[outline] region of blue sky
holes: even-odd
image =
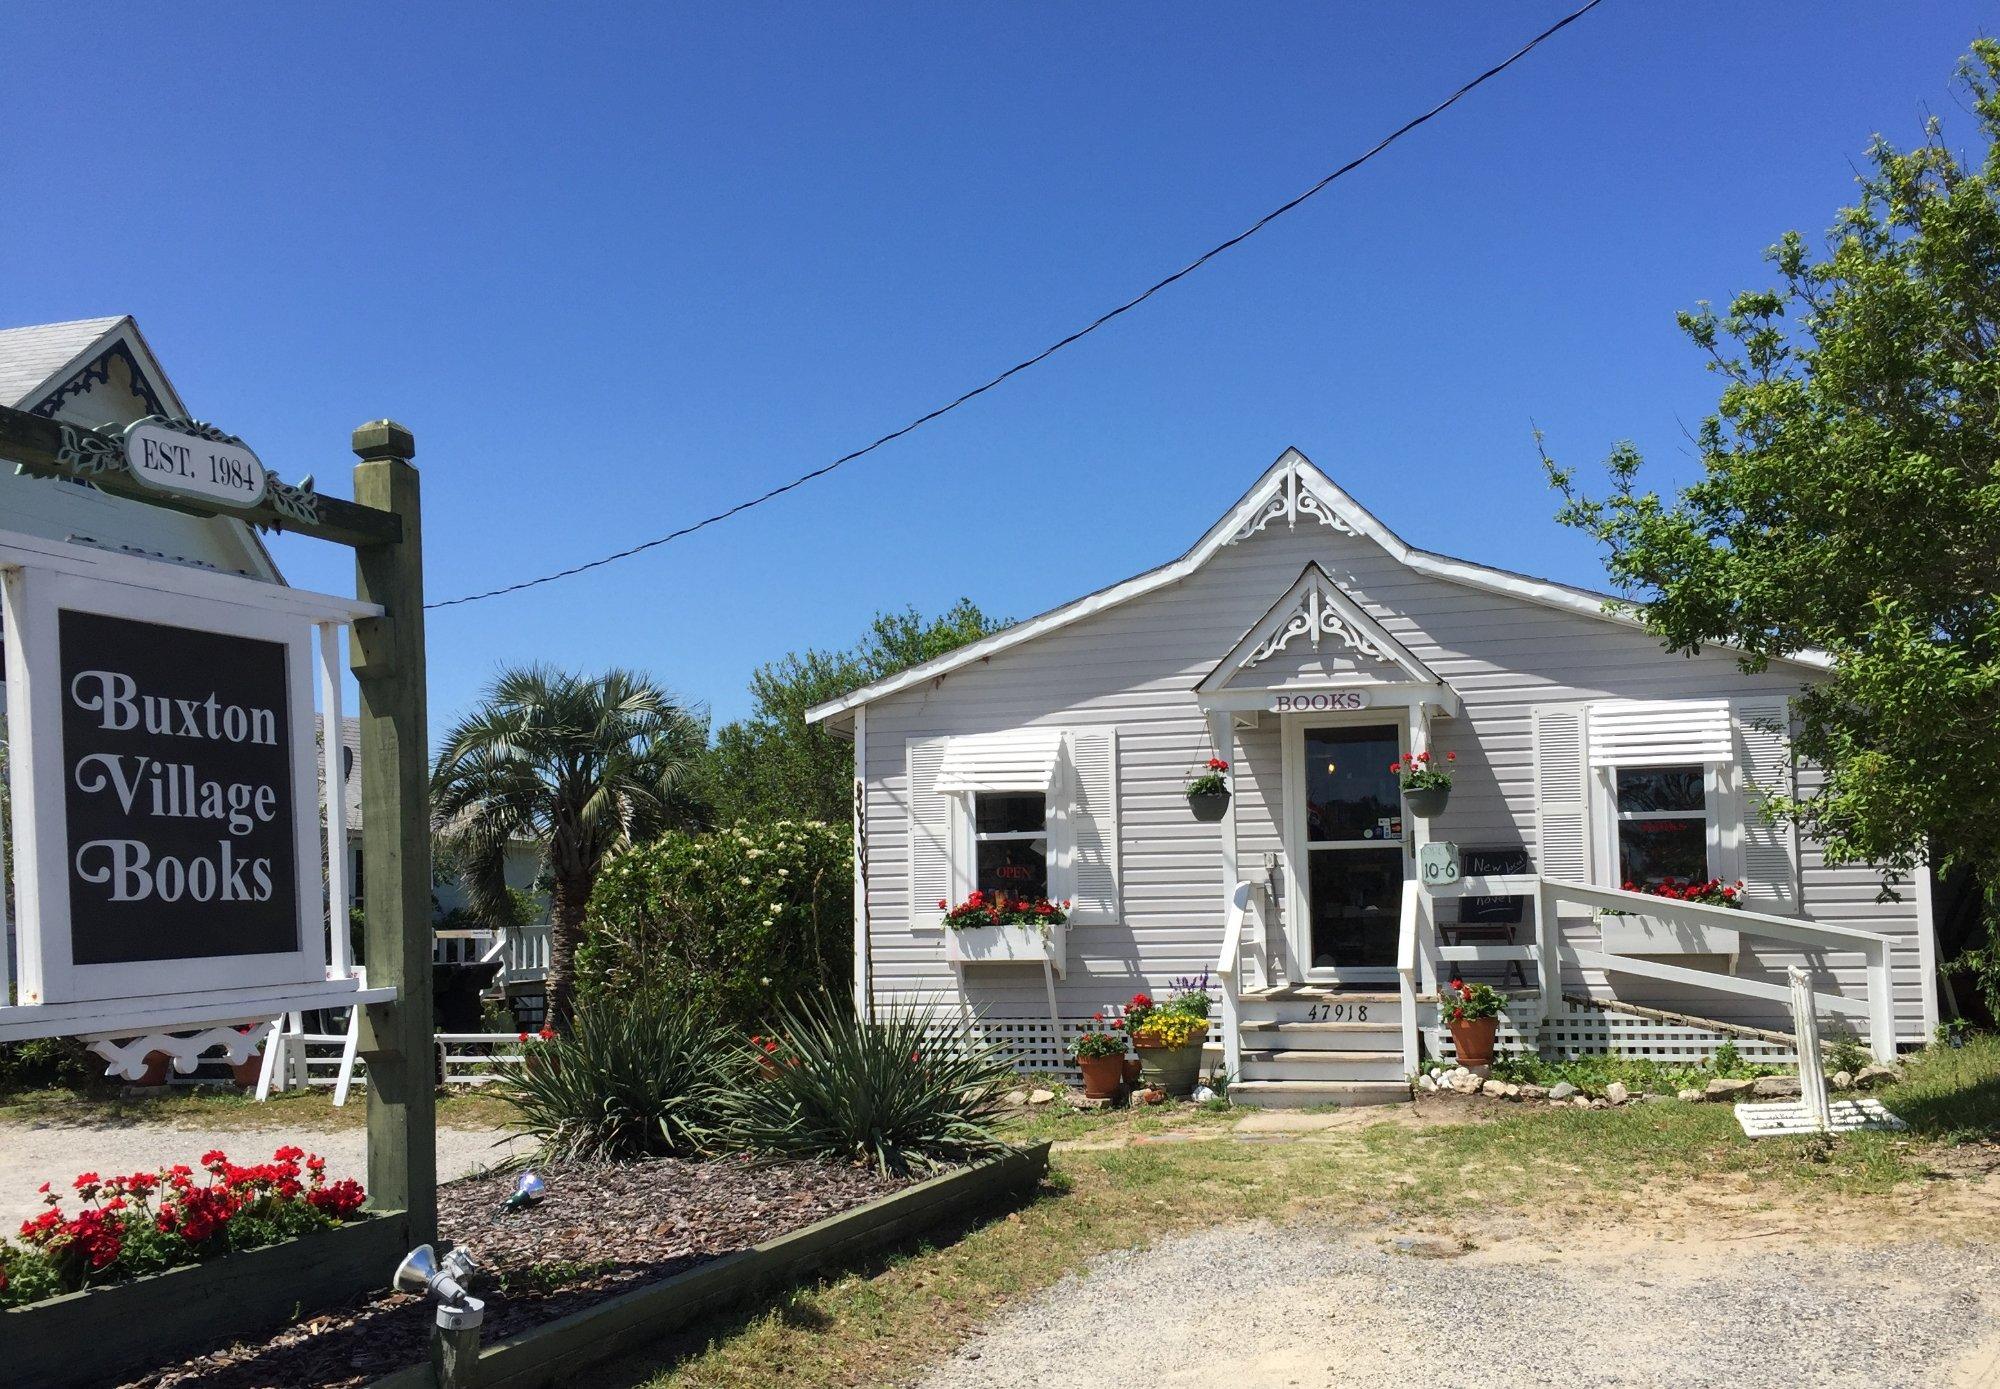
[[[1518,45],[1569,5],[1299,6],[535,6],[131,6],[85,26],[70,5],[12,5],[0,67],[0,177],[14,194],[0,228],[5,324],[133,312],[193,409],[247,439],[273,468],[347,492],[351,427],[387,413],[415,430],[426,491],[427,584],[434,599],[494,586],[668,531],[860,445],[1044,345],[1275,206]],[[878,609],[972,597],[994,613],[1024,617],[1179,554],[1287,444],[1296,444],[1413,544],[1574,582],[1599,582],[1597,555],[1554,525],[1529,430],[1580,465],[1633,438],[1666,484],[1694,471],[1688,432],[1717,393],[1673,313],[1770,280],[1760,254],[1784,229],[1826,226],[1873,131],[1909,142],[1928,109],[1964,130],[1950,75],[1990,10],[1976,4],[1773,6],[1610,1],[1494,83],[1192,280],[973,405],[773,506],[581,579],[430,616],[432,719],[440,728],[505,660],[640,666],[725,719],[744,713],[749,670],[794,648],[848,645]],[[277,554],[294,583],[351,592],[346,552],[284,537]]]

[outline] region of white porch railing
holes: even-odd
[[[1888,939],[1876,933],[1745,910],[1669,900],[1651,895],[1542,877],[1538,916],[1551,927],[1545,934],[1554,941],[1560,904],[1564,902],[1593,909],[1645,913],[1684,927],[1732,929],[1742,935],[1768,938],[1815,951],[1853,952],[1862,955],[1866,970],[1866,999],[1818,991],[1812,994],[1814,1006],[1826,1013],[1867,1019],[1871,1051],[1878,1062],[1891,1063],[1897,1053]],[[1789,986],[1701,971],[1678,965],[1556,944],[1559,963],[1660,980],[1782,1004],[1792,1001]]]
[[[514,929],[446,929],[435,932],[434,962],[440,964],[483,964],[498,961],[502,967],[495,980],[498,985],[540,981],[546,978],[549,963],[552,926],[544,921]]]
[[[1247,922],[1255,920],[1263,931],[1266,920],[1263,910],[1266,890],[1262,883],[1245,880],[1237,883],[1230,896],[1221,948],[1213,972],[1219,984],[1221,1008],[1220,1026],[1224,1052],[1224,1074],[1232,1081],[1239,1075],[1241,1067],[1241,1034],[1239,1010],[1240,978],[1243,963],[1241,947],[1243,929]],[[1260,945],[1268,947],[1268,940],[1260,940]]]

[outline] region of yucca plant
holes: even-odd
[[[1004,1092],[1016,1080],[1010,1063],[996,1047],[951,1035],[954,1027],[934,1004],[918,1005],[873,1023],[858,1018],[844,1000],[804,1003],[782,1012],[776,1049],[764,1055],[758,1075],[730,1097],[723,1110],[729,1141],[766,1155],[871,1161],[884,1174],[907,1175],[997,1152],[1007,1147],[993,1129]]]
[[[545,1159],[604,1160],[697,1155],[715,1142],[721,1102],[746,1068],[739,1039],[728,1030],[653,998],[588,1005],[576,1012],[570,1033],[547,1040],[527,1040],[525,1061],[495,1089],[519,1111],[513,1127],[538,1139]]]

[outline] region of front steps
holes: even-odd
[[[1244,992],[1239,1001],[1240,1072],[1229,1092],[1232,1102],[1246,1106],[1280,1108],[1391,1103],[1411,1098],[1401,1052],[1401,997],[1396,993],[1355,991],[1305,986],[1281,986]]]

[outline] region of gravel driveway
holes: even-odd
[[[330,1177],[352,1176],[365,1182],[365,1130],[358,1127],[318,1133],[301,1133],[296,1127],[207,1129],[166,1124],[74,1125],[52,1124],[0,1125],[0,1230],[10,1230],[43,1208],[36,1187],[51,1180],[59,1190],[77,1173],[92,1170],[105,1174],[147,1170],[181,1161],[194,1166],[201,1154],[219,1147],[240,1163],[268,1159],[275,1145],[293,1142],[328,1159]],[[437,1144],[440,1177],[446,1181],[497,1162],[518,1147],[522,1140],[487,1129],[439,1129]]]
[[[1515,1237],[1469,1251],[1435,1236],[1351,1236],[1238,1225],[1106,1257],[1023,1306],[919,1382],[923,1389],[964,1389],[1141,1383],[1157,1386],[1367,1386],[1371,1389],[1519,1389],[1525,1385],[1673,1386],[1677,1389],[1792,1389],[1800,1385],[2000,1389],[2000,1250],[1919,1243],[1829,1249],[1732,1236],[1652,1242],[1625,1234]]]

